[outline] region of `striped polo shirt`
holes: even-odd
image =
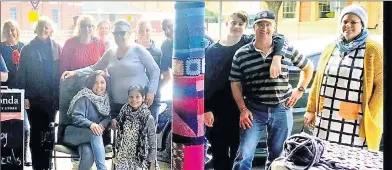
[[[243,95],[247,100],[268,105],[274,105],[283,102],[290,97],[292,87],[289,83],[289,67],[293,65],[301,69],[301,70],[311,61],[301,54],[300,54],[298,50],[291,46],[288,47],[282,60],[282,71],[278,78],[272,79],[271,80],[269,72],[273,56],[270,52],[265,58],[255,48],[254,42],[246,45],[237,50],[233,59],[229,80],[233,82],[241,82]]]

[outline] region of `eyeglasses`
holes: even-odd
[[[125,31],[117,31],[112,33],[114,34],[112,35],[117,36],[121,36],[121,37],[125,35],[127,32]]]
[[[236,26],[237,25],[241,27],[242,26],[246,23],[242,22],[238,22],[234,21],[230,23],[232,27],[233,26]]]
[[[257,25],[257,26],[261,28],[270,28],[274,25],[270,23],[264,24],[261,22],[255,24]]]
[[[80,27],[83,28],[90,28],[94,27],[94,25],[88,24],[80,24]]]

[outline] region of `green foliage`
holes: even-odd
[[[205,9],[205,22],[208,23],[218,23],[218,18],[219,18],[218,14],[211,11],[207,9]]]
[[[329,18],[334,18],[335,16],[335,12],[330,12],[326,14],[326,17]]]

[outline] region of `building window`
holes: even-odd
[[[17,8],[15,7],[11,8],[10,9],[10,19],[15,20],[13,21],[17,21]]]
[[[296,1],[284,1],[283,4],[283,18],[295,18],[296,6]]]
[[[52,9],[52,19],[55,24],[58,24],[59,22],[59,13],[58,9]]]
[[[335,12],[333,11],[331,11],[331,5],[329,1],[325,1],[327,2],[319,2],[319,18],[334,18],[335,16]]]

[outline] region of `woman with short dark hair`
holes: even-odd
[[[70,103],[67,114],[72,117],[73,125],[68,126],[65,131],[65,135],[70,135],[64,137],[64,142],[73,145],[77,145],[79,151],[80,161],[78,169],[81,170],[89,169],[92,167],[94,160],[98,170],[106,170],[105,163],[105,150],[102,135],[110,122],[110,105],[108,93],[109,87],[108,88],[109,80],[108,76],[104,71],[98,70],[88,76],[86,83],[86,87],[81,90],[75,95]],[[69,139],[71,139],[79,142],[69,142]]]

